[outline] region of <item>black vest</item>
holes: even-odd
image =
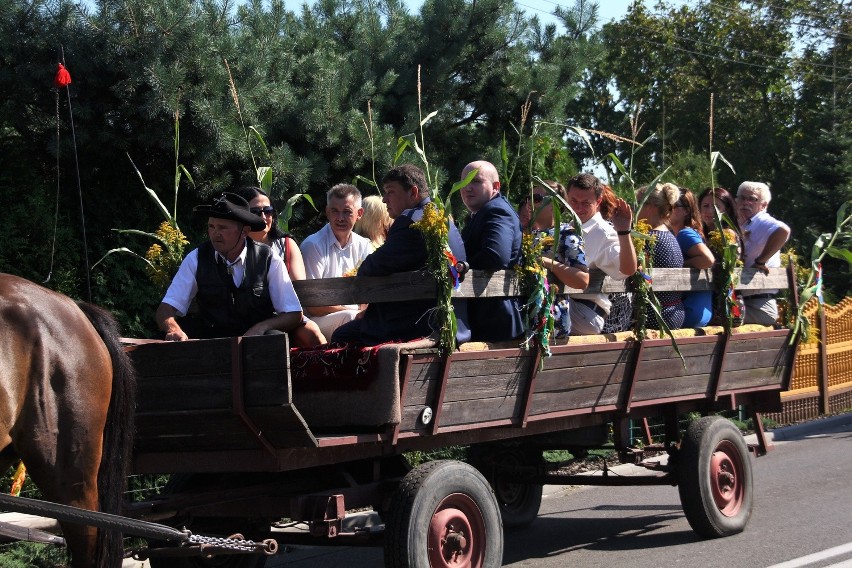
[[[198,247],[198,268],[196,274],[198,315],[222,337],[241,335],[256,323],[272,318],[275,314],[269,291],[268,274],[273,253],[269,246],[255,242],[247,237],[244,279],[239,288],[234,285],[232,276],[227,273],[224,262],[218,263],[212,244],[207,240]]]

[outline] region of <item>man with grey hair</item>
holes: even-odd
[[[354,186],[349,184],[337,184],[328,191],[325,212],[328,223],[319,231],[307,237],[300,246],[308,279],[328,278],[352,276],[363,261],[373,251],[369,240],[353,232],[354,223],[363,215],[361,192]],[[338,327],[356,318],[361,308],[357,304],[347,305],[315,306],[306,309],[307,316],[317,324],[325,337],[330,337]]]
[[[769,268],[781,266],[780,251],[791,235],[789,226],[768,214],[767,208],[772,196],[766,183],[746,181],[739,186],[736,197],[736,212],[743,237],[744,267],[755,268],[767,274]],[[742,295],[745,306],[744,323],[752,323],[764,325],[774,325],[778,316],[777,304],[775,298],[778,290],[764,290],[754,293],[745,291]]]

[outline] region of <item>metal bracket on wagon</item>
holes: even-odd
[[[309,495],[297,497],[292,500],[293,517],[309,522],[311,535],[317,537],[324,537],[333,538],[340,534],[345,513],[344,495],[340,494],[333,495]]]

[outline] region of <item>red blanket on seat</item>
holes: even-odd
[[[383,345],[369,346],[356,345],[345,343],[334,343],[310,349],[296,348],[290,349],[291,377],[294,391],[299,392],[338,390],[366,390],[376,378],[378,371],[378,350]]]

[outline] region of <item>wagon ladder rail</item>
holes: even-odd
[[[51,502],[0,494],[0,507],[16,512],[49,517],[61,522],[92,526],[102,529],[118,531],[151,540],[168,542],[178,545],[165,548],[148,548],[136,549],[130,552],[135,558],[144,559],[153,556],[192,556],[197,555],[210,556],[218,554],[260,554],[273,555],[277,553],[278,545],[276,540],[269,539],[259,542],[243,539],[242,535],[236,534],[226,538],[195,535],[186,529],[180,530],[164,525],[107,513],[86,510],[66,505]],[[9,535],[17,538],[26,535],[19,531],[17,535]],[[54,540],[52,544],[61,544],[60,540]],[[32,533],[38,538],[38,534]]]

